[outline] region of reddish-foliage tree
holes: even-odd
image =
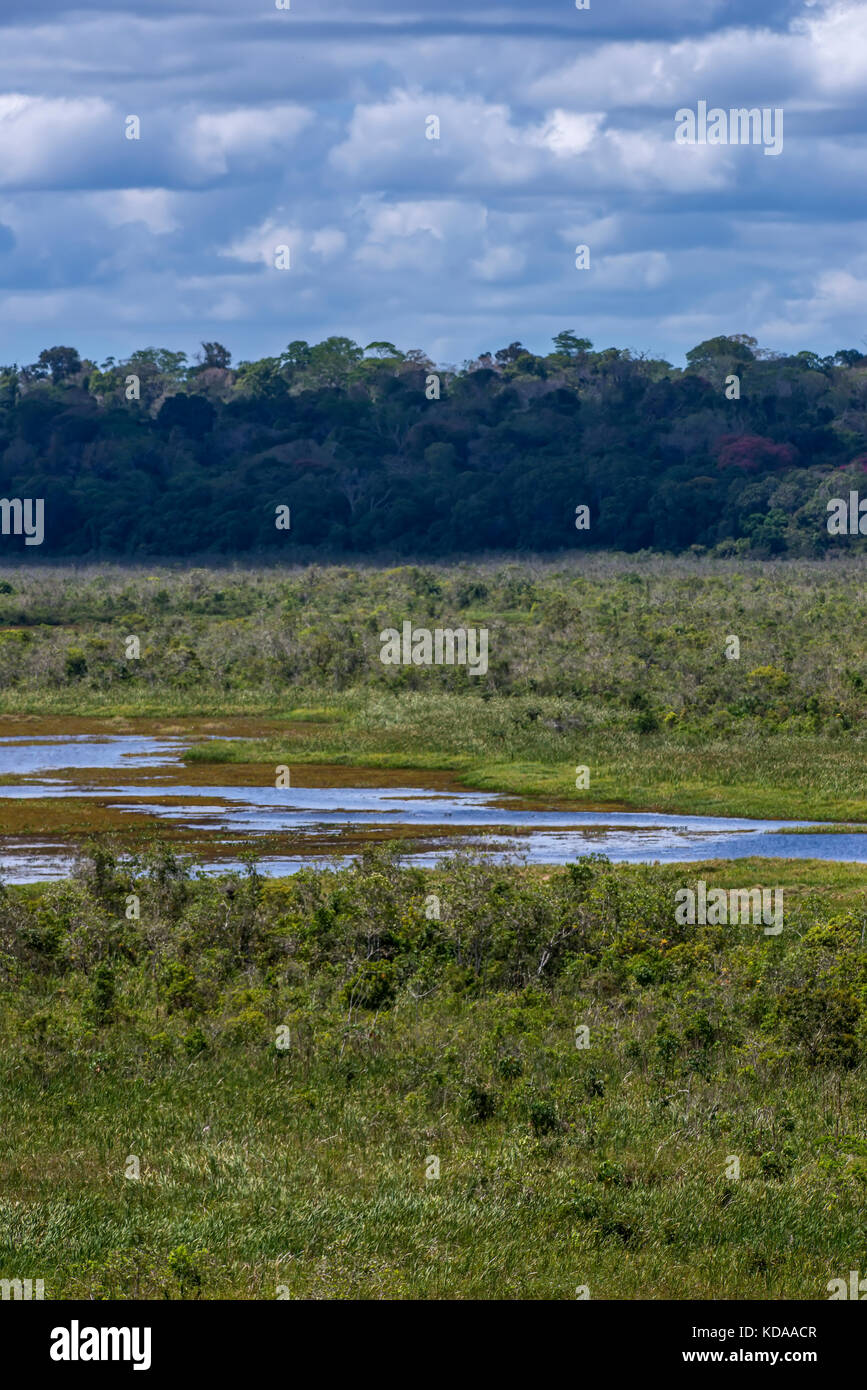
[[[718,440],[717,464],[720,469],[737,468],[744,472],[754,472],[791,467],[796,459],[796,450],[790,444],[779,444],[765,437],[754,435],[725,435]]]

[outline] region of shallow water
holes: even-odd
[[[130,735],[72,735],[60,737],[0,737],[0,774],[24,775],[61,769],[121,768],[132,765],[153,767],[164,766],[176,761],[191,740],[178,737],[153,737]]]
[[[867,835],[849,832],[790,833],[812,822],[550,809],[527,809],[526,801],[497,794],[444,789],[422,773],[405,775],[417,785],[370,785],[371,771],[357,771],[361,786],[296,786],[280,790],[271,784],[229,785],[227,767],[216,763],[203,771],[214,780],[192,782],[180,756],[191,741],[181,736],[103,735],[0,737],[0,775],[15,775],[20,781],[0,787],[0,875],[9,881],[33,881],[64,876],[73,862],[75,844],[67,837],[14,837],[2,804],[36,797],[90,799],[124,828],[162,822],[207,842],[210,871],[236,866],[239,841],[268,837],[261,867],[268,873],[285,874],[324,857],[350,857],[363,841],[399,838],[415,841],[408,860],[426,864],[460,848],[481,847],[498,854],[518,854],[531,863],[562,864],[594,850],[619,861],[660,862],[755,856],[867,862]],[[345,782],[354,771],[334,768],[335,781]],[[305,781],[304,764],[292,771],[293,780]]]

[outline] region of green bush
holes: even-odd
[[[195,1008],[199,995],[197,979],[192,969],[187,965],[177,961],[169,961],[164,965],[161,989],[162,996],[170,1013]]]
[[[91,975],[90,992],[85,1004],[85,1015],[99,1028],[105,1027],[113,1018],[116,998],[114,972],[108,963],[102,962],[95,967]]]
[[[788,987],[780,997],[780,1011],[787,1038],[803,1048],[810,1063],[819,1067],[855,1067],[859,1060],[859,1047],[857,1031],[862,1009],[860,1001],[850,991],[840,988],[820,988],[811,983],[801,987]]]
[[[342,999],[348,1005],[370,1010],[375,1010],[387,1007],[393,1002],[397,986],[396,972],[393,963],[388,961],[365,961],[353,973],[342,989]]]

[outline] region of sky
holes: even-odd
[[[425,349],[436,362],[457,364],[517,340],[539,353],[565,328],[602,346],[626,347],[681,364],[688,348],[718,333],[752,333],[766,349],[829,352],[867,343],[867,179],[867,4],[800,0],[593,0],[582,10],[571,0],[353,0],[206,0],[106,0],[70,8],[56,0],[1,0],[0,25],[0,362],[30,363],[46,346],[70,345],[95,362],[151,345],[194,353],[202,340],[219,340],[240,360],[278,354],[295,338],[316,342],[332,334]],[[761,145],[678,143],[676,111],[714,108],[752,107],[783,111],[783,149],[770,157]],[[589,246],[589,267],[576,268],[578,245]]]

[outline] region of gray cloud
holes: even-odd
[[[558,0],[467,7],[463,0],[440,0],[435,10],[397,0],[374,0],[370,5],[301,3],[282,13],[264,0],[174,0],[73,6],[6,0],[0,25],[0,308],[4,329],[2,360],[30,360],[48,341],[71,341],[90,356],[123,355],[146,340],[193,351],[200,337],[218,336],[240,357],[275,351],[291,338],[343,333],[425,347],[452,362],[518,337],[540,351],[561,327],[574,326],[598,343],[630,345],[681,360],[684,349],[713,332],[750,331],[774,346],[831,349],[861,343],[867,281],[862,235],[867,15],[861,4],[696,0],[601,2],[581,12]],[[786,120],[783,154],[767,159],[759,148],[677,146],[673,113],[701,99],[718,106],[781,106]],[[291,244],[292,271],[274,269],[274,246]],[[581,241],[591,246],[591,270],[576,271],[574,249]],[[141,119],[141,140],[124,139],[127,116]],[[424,138],[429,115],[440,120],[440,140]]]

